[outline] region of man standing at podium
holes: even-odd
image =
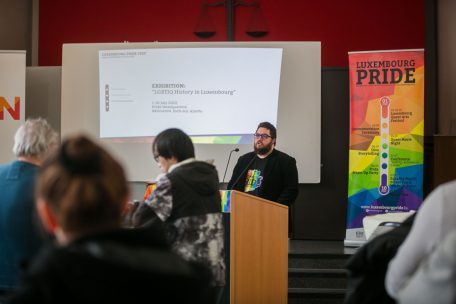
[[[270,122],[260,122],[254,135],[254,151],[243,155],[239,158],[227,187],[228,190],[236,190],[289,206],[293,204],[298,194],[298,173],[295,159],[287,154],[275,149],[277,132],[275,127]]]

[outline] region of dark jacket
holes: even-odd
[[[221,198],[219,190],[218,174],[213,165],[201,161],[187,160],[173,166],[169,173],[159,179],[156,188],[145,202],[140,203],[133,215],[133,226],[137,227],[147,225],[151,225],[158,220],[166,225],[169,240],[173,250],[187,260],[203,263],[212,270],[214,278],[213,285],[222,287],[225,283],[224,242],[224,232],[221,209]]]
[[[118,230],[83,238],[65,247],[49,248],[42,253],[33,265],[17,292],[7,303],[50,303],[142,303],[146,302],[159,303],[209,303],[213,297],[212,290],[210,286],[210,273],[204,268],[199,265],[188,263],[172,252],[168,246],[163,234],[155,230],[135,229],[128,230]]]
[[[274,149],[272,153],[266,157],[267,163],[264,169],[262,184],[259,190],[259,197],[286,205],[291,206],[297,198],[298,192],[298,174],[296,164],[296,160],[292,157],[278,150]],[[257,156],[253,151],[240,157],[235,167],[230,181],[227,187],[228,190],[235,190],[244,192],[247,174],[248,169],[252,168],[253,160]]]
[[[347,290],[344,304],[371,303],[378,303],[387,304],[396,302],[387,293],[385,287],[385,278],[389,262],[395,255],[399,247],[405,239],[411,229],[416,213],[409,217],[398,227],[383,234],[377,236],[362,246],[357,251],[347,262],[346,267],[348,271]]]

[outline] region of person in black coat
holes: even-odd
[[[389,263],[396,253],[399,247],[403,242],[407,236],[413,224],[416,213],[407,218],[400,226],[375,237],[362,246],[357,251],[346,263],[346,269],[348,270],[347,289],[344,304],[373,303],[392,304],[397,302],[387,294],[385,287],[385,278]]]
[[[255,133],[254,151],[244,155],[239,158],[227,187],[228,190],[235,190],[248,193],[262,198],[286,205],[290,207],[296,199],[298,194],[298,173],[295,159],[287,154],[275,149],[277,137],[276,129],[270,122],[263,122],[259,124]]]
[[[135,303],[149,302],[158,303],[212,303],[214,296],[211,284],[212,276],[209,270],[202,265],[186,261],[171,250],[162,228],[156,225],[139,229],[121,229],[122,217],[126,209],[129,193],[125,174],[119,163],[103,149],[85,136],[75,136],[64,141],[61,147],[54,156],[46,161],[40,171],[36,191],[37,200],[36,205],[39,216],[46,229],[54,235],[58,244],[47,249],[34,262],[14,294],[5,303]]]
[[[222,218],[218,174],[214,166],[206,162],[196,160],[194,147],[190,137],[180,129],[170,128],[159,133],[154,140],[152,150],[157,164],[163,173],[158,179],[156,188],[145,201],[137,204],[131,211],[131,226],[136,227],[141,227],[158,224],[162,224],[166,227],[168,239],[174,252],[188,261],[201,263],[211,270],[213,276],[211,284],[215,293],[214,302],[219,303],[222,296],[225,284],[226,267],[224,257],[224,229]]]

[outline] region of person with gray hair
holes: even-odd
[[[59,139],[58,135],[52,128],[47,121],[41,118],[29,119],[15,132],[13,151],[16,157],[24,159],[29,162],[40,164],[47,155],[49,150],[56,147],[58,145]]]
[[[26,267],[31,258],[37,253],[43,242],[42,236],[37,221],[34,205],[34,192],[35,182],[39,167],[52,149],[58,145],[59,137],[46,120],[40,118],[36,119],[28,119],[16,132],[14,139],[13,151],[17,159],[9,163],[0,165],[0,283],[0,295],[5,295],[15,288],[22,270]]]

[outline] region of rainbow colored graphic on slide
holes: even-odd
[[[243,141],[243,137],[242,135],[239,135],[235,136],[192,136],[191,138],[193,143],[196,144],[238,144],[242,143],[247,140],[245,138]],[[243,136],[246,137],[254,137],[251,135],[247,135],[249,136]],[[254,141],[250,140],[249,143]]]
[[[364,227],[362,221],[365,216],[391,212],[405,212],[418,209],[423,199],[422,187],[423,181],[423,145],[424,123],[424,50],[403,50],[395,51],[360,52],[349,53],[350,97],[350,131],[347,229]]]
[[[239,135],[225,135],[203,136],[191,136],[191,139],[194,144],[250,144],[254,142],[254,138],[253,134],[243,134]],[[113,143],[152,143],[155,137],[151,136],[146,137],[138,137],[106,138],[102,138],[102,142]]]

